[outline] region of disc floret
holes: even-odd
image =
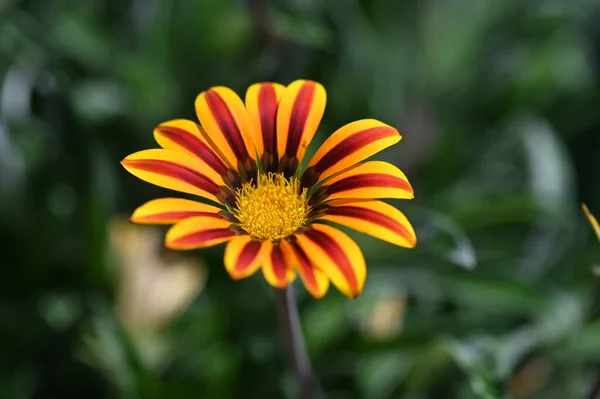
[[[255,182],[244,183],[242,187],[236,192],[236,204],[233,212],[239,221],[242,228],[249,234],[257,239],[264,240],[278,241],[291,235],[306,224],[309,209],[306,189],[301,189],[297,178],[285,178],[281,173],[268,173],[259,175]]]

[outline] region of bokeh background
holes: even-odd
[[[182,117],[194,119],[194,96],[211,85],[226,85],[243,94],[249,84],[266,79],[286,83],[301,77],[319,80],[328,89],[328,106],[316,141],[320,143],[343,123],[374,116],[397,127],[405,138],[380,156],[403,168],[416,190],[415,200],[393,202],[413,220],[420,241],[415,250],[405,250],[353,232],[368,259],[369,275],[363,295],[351,302],[334,290],[322,301],[313,300],[299,284],[296,290],[308,347],[325,397],[383,399],[595,398],[600,376],[600,246],[579,209],[582,201],[600,215],[600,2],[596,0],[419,0],[284,0],[2,0],[0,12],[0,398],[292,398],[293,379],[286,370],[272,291],[260,275],[238,283],[229,279],[222,265],[222,247],[179,254],[162,249],[162,228],[131,226],[126,219],[136,206],[169,192],[138,181],[118,164],[130,152],[155,147],[151,131],[159,122]]]

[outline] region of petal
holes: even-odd
[[[281,241],[280,245],[288,264],[293,264],[296,268],[307,290],[317,299],[321,299],[326,293],[329,287],[329,280],[323,272],[314,266],[312,264],[302,248],[294,241],[289,242],[285,241]]]
[[[600,225],[595,217],[591,214],[589,210],[585,204],[582,204],[582,208],[585,215],[588,219],[590,222],[599,240],[600,240]]]
[[[224,183],[222,177],[212,169],[203,161],[187,154],[171,150],[161,149],[151,149],[134,153],[125,158],[121,163],[133,175],[143,180],[158,186],[178,191],[201,196],[215,201],[219,192]]]
[[[278,160],[277,149],[276,119],[278,103],[286,87],[275,83],[266,82],[254,84],[247,89],[245,101],[249,121],[252,127],[254,142],[256,144],[257,150],[263,164],[263,169],[267,172],[275,172],[274,168]]]
[[[413,248],[416,244],[416,234],[411,224],[403,213],[391,205],[381,201],[370,201],[354,202],[340,201],[341,205],[335,206],[336,201],[334,201],[325,208],[324,213],[319,219],[334,222],[351,228],[360,232],[368,234],[385,241],[404,247]]]
[[[296,273],[292,263],[289,258],[287,258],[280,245],[273,245],[270,254],[265,257],[262,268],[263,274],[267,282],[274,287],[279,288],[284,288],[295,279]]]
[[[154,136],[156,141],[162,148],[185,152],[204,161],[207,165],[217,173],[221,175],[226,175],[229,169],[216,152],[211,147],[202,134],[203,128],[198,124],[192,121],[181,119],[164,122],[154,129]]]
[[[225,250],[224,258],[225,268],[233,279],[238,280],[249,276],[255,273],[259,268],[271,251],[273,244],[269,241],[262,242],[254,239],[248,235],[243,235],[237,237],[229,242]]]
[[[361,293],[366,277],[366,265],[362,252],[356,243],[347,235],[338,229],[324,224],[313,224],[309,230],[297,236],[297,243],[308,257],[313,265],[319,265],[319,267],[342,293],[349,298],[355,298]]]
[[[185,219],[171,227],[166,235],[165,244],[168,248],[178,250],[186,250],[212,246],[229,240],[236,236],[236,233],[231,222],[225,220],[218,216],[199,216]]]
[[[414,198],[414,192],[407,178],[403,172],[395,166],[389,163],[381,161],[370,161],[358,165],[337,175],[326,182],[314,195],[313,203],[340,198],[353,198],[362,199],[385,198],[410,199]]]
[[[325,109],[326,101],[326,92],[323,86],[317,82],[306,80],[298,80],[291,83],[285,90],[280,101],[277,114],[278,151],[281,162],[281,169],[288,174],[292,174],[302,160],[309,144],[317,130]]]
[[[195,104],[197,115],[206,133],[205,137],[215,151],[220,152],[228,164],[237,169],[242,165],[246,165],[249,158],[255,159],[256,153],[251,134],[251,129],[243,102],[235,92],[228,88],[220,86],[202,92],[197,98]]]
[[[350,123],[337,130],[321,146],[309,164],[304,177],[305,186],[309,186],[363,160],[400,141],[401,137],[397,130],[379,121],[372,119],[366,119]]]
[[[185,199],[177,198],[161,198],[147,202],[136,209],[131,217],[131,221],[135,223],[146,224],[173,224],[187,218],[199,216],[221,217],[220,212],[224,212],[220,208],[210,205]]]

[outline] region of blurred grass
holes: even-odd
[[[264,79],[287,83],[302,76],[323,82],[328,91],[329,104],[316,140],[321,143],[335,128],[358,118],[375,117],[399,128],[403,141],[381,155],[405,170],[416,190],[415,201],[394,203],[414,221],[420,245],[410,252],[352,232],[364,250],[370,271],[364,295],[349,303],[333,290],[323,301],[314,301],[300,288],[298,293],[306,337],[322,387],[328,398],[515,398],[587,398],[600,377],[599,289],[592,267],[600,264],[600,246],[578,208],[584,200],[596,215],[600,214],[600,30],[598,1],[447,1],[397,2],[392,0],[306,1],[190,1],[142,0],[81,2],[70,0],[13,0],[0,3],[0,225],[2,277],[0,281],[0,398],[98,397],[173,398],[291,397],[291,379],[285,370],[271,291],[260,277],[233,283],[222,269],[222,247],[185,254],[208,265],[207,285],[187,308],[139,333],[118,320],[120,271],[132,265],[115,256],[109,225],[145,201],[166,194],[164,190],[142,183],[123,171],[118,162],[130,152],[154,146],[151,129],[163,120],[193,117],[193,100],[200,91],[212,85],[227,85],[242,93],[249,84]],[[171,265],[173,255],[150,243],[130,262]],[[167,301],[179,286],[147,291],[152,301]]]

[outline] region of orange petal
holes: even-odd
[[[274,287],[279,288],[284,288],[295,279],[296,273],[290,258],[287,258],[280,245],[273,245],[272,249],[269,255],[266,256],[262,266],[263,275],[268,283]]]
[[[136,209],[131,217],[131,221],[135,223],[146,224],[172,224],[191,217],[201,216],[220,217],[219,213],[224,211],[217,207],[199,202],[178,198],[161,198],[147,202]]]
[[[285,87],[275,83],[265,82],[254,84],[249,87],[246,93],[245,102],[249,121],[252,127],[253,137],[265,172],[274,172],[278,159],[277,146],[276,120],[278,104]]]
[[[600,225],[595,217],[591,214],[589,210],[585,204],[582,204],[582,208],[585,215],[588,219],[590,222],[599,240],[600,240]]]
[[[266,241],[262,242],[254,239],[248,235],[242,235],[235,238],[229,242],[225,250],[224,259],[225,267],[232,278],[236,280],[244,278],[254,274],[269,255],[273,246],[270,241]]]
[[[324,211],[324,215],[320,216],[319,219],[331,221],[351,228],[360,232],[368,234],[385,241],[404,247],[413,248],[416,244],[416,234],[411,224],[403,213],[391,205],[381,201],[368,201],[350,202],[341,200],[336,207],[336,201],[330,202]]]
[[[321,299],[326,293],[329,287],[329,280],[325,274],[313,265],[301,247],[295,241],[289,242],[285,241],[281,241],[280,245],[288,264],[293,264],[296,268],[307,290],[317,299]]]
[[[342,198],[371,199],[382,198],[413,199],[414,195],[414,191],[404,173],[395,166],[389,163],[381,161],[370,161],[358,165],[337,175],[329,180],[315,193],[313,201],[321,201]]]
[[[319,224],[313,224],[309,230],[297,236],[297,243],[308,257],[313,265],[319,265],[319,267],[342,293],[349,298],[355,298],[361,293],[366,277],[366,265],[362,252],[356,243],[347,235],[338,229],[327,225]]]
[[[158,144],[163,148],[184,152],[198,158],[206,163],[212,169],[217,173],[221,175],[226,175],[229,168],[221,159],[218,154],[214,151],[201,133],[203,129],[200,125],[190,120],[179,119],[163,123],[154,129],[154,137]]]
[[[256,152],[252,137],[251,129],[243,102],[235,92],[228,88],[220,86],[202,92],[197,98],[195,104],[197,115],[206,132],[205,137],[215,151],[220,152],[228,164],[237,170],[240,164],[245,165],[249,158],[256,159]]]
[[[200,216],[185,219],[171,227],[166,235],[165,244],[168,248],[178,250],[186,250],[212,246],[229,240],[236,236],[231,222],[225,220],[218,216]]]
[[[134,153],[125,158],[121,163],[130,173],[143,180],[158,186],[178,191],[201,196],[215,201],[220,190],[220,186],[224,185],[222,177],[212,169],[203,161],[186,154],[172,150],[160,149],[151,149]]]
[[[277,115],[278,152],[281,162],[281,169],[288,174],[292,174],[302,160],[309,144],[317,130],[325,109],[326,101],[326,92],[322,85],[316,82],[307,80],[298,80],[291,83],[284,91],[279,104]]]
[[[337,130],[323,143],[309,164],[304,177],[307,186],[311,185],[361,161],[400,141],[401,137],[397,130],[379,121],[372,119],[366,119],[350,123]]]

